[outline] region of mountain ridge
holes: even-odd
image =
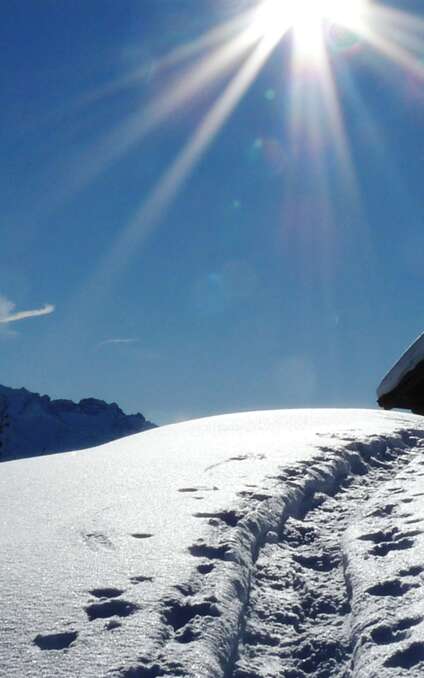
[[[11,388],[0,384],[0,462],[15,459],[93,447],[122,437],[157,427],[140,413],[127,415],[115,402],[111,403],[95,398],[83,398],[77,403],[69,399],[53,399],[48,396],[32,392],[24,388]]]

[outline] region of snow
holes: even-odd
[[[393,389],[397,387],[405,376],[417,367],[420,362],[424,360],[424,333],[418,337],[389,371],[380,384],[377,390],[377,395],[379,399],[384,395],[390,393]]]
[[[52,400],[48,396],[30,392],[24,388],[14,389],[0,385],[0,452],[1,459],[11,459],[54,452],[60,452],[91,447],[118,438],[152,428],[154,425],[146,421],[142,414],[125,415],[116,403],[109,404],[94,398],[86,398],[77,403],[70,400],[60,399]],[[1,427],[4,417],[6,417],[7,427]]]
[[[354,676],[409,676],[423,670],[420,588],[422,543],[419,523],[406,522],[424,517],[418,486],[423,461],[424,421],[419,416],[359,410],[296,410],[235,414],[182,423],[138,434],[93,449],[4,462],[0,470],[0,568],[2,583],[2,624],[0,630],[0,669],[6,676],[152,678],[156,676],[241,677],[338,675],[337,662]],[[370,593],[372,586],[382,586],[383,596]],[[386,631],[388,615],[397,622]],[[387,514],[388,499],[395,507]]]
[[[388,667],[394,670],[391,675],[411,675],[422,676],[424,671],[424,601],[422,595],[422,586],[424,582],[424,501],[423,481],[424,471],[423,440],[421,440],[416,454],[406,468],[390,482],[383,485],[369,503],[362,518],[346,532],[345,549],[347,560],[347,575],[352,585],[353,634],[356,641],[356,675],[360,678],[381,675],[384,668]]]

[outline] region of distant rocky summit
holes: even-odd
[[[142,414],[126,415],[116,403],[109,404],[101,400],[90,398],[83,399],[78,403],[63,399],[52,400],[49,396],[30,392],[24,388],[16,389],[0,385],[0,461],[44,454],[89,448],[116,439],[153,428],[155,424],[148,422]]]

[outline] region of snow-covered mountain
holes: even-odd
[[[125,436],[154,428],[154,424],[146,420],[142,414],[126,415],[116,403],[108,404],[95,398],[86,398],[77,403],[63,399],[52,400],[48,396],[30,392],[24,388],[14,389],[0,385],[0,460],[10,459],[92,447]]]
[[[172,425],[112,442],[95,449],[2,463],[0,478],[0,565],[1,578],[0,674],[12,678],[75,678],[325,678],[417,678],[424,675],[424,419],[413,415],[360,410],[295,410],[228,415]]]

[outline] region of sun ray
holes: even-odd
[[[191,100],[204,91],[207,86],[222,78],[226,77],[245,56],[254,44],[264,39],[244,17],[244,30],[212,51],[207,53],[195,66],[191,66],[175,77],[166,90],[142,109],[138,109],[120,125],[109,133],[106,137],[102,136],[97,143],[84,151],[77,154],[66,173],[74,178],[71,184],[68,180],[65,198],[58,191],[58,202],[83,189],[100,174],[140,143],[150,133]],[[264,42],[269,43],[269,52],[277,42],[268,39]]]
[[[177,47],[160,60],[160,65],[163,67],[173,66],[213,47],[219,44],[235,38],[246,30],[250,31],[254,16],[255,10],[251,9],[239,14],[235,17],[201,35],[190,42]]]
[[[366,0],[353,0],[343,3],[337,0],[285,0],[263,0],[255,9],[251,9],[220,25],[189,43],[178,47],[159,61],[159,69],[184,61],[197,54],[204,54],[199,63],[178,75],[163,94],[141,110],[137,110],[120,125],[97,143],[75,158],[79,171],[70,170],[68,174],[76,178],[71,190],[74,192],[81,189],[145,138],[148,134],[209,84],[228,73],[252,45],[260,39],[274,43],[282,39],[291,28],[294,32],[294,51],[300,61],[310,62],[318,72],[325,70],[325,51],[323,21],[334,21],[350,30],[355,31],[386,56],[421,76],[424,70],[424,61],[411,53],[411,47],[416,53],[422,52],[423,41],[418,36],[413,39],[412,34],[424,28],[424,21],[415,20],[402,11],[373,5]],[[144,74],[142,67],[123,78],[122,82],[107,86],[97,96],[110,96],[116,89],[130,87]],[[395,31],[399,38],[397,43],[383,34]],[[401,41],[408,41],[409,49],[401,45]],[[406,33],[399,26],[405,27]]]
[[[417,22],[404,12],[380,7],[367,0],[262,0],[256,7],[184,45],[178,47],[159,61],[158,68],[168,70],[171,76],[166,90],[148,104],[137,110],[76,161],[85,167],[73,189],[77,190],[142,142],[144,138],[210,85],[222,82],[223,90],[198,125],[184,147],[159,179],[154,189],[136,211],[133,219],[122,229],[109,253],[102,261],[93,276],[89,288],[95,297],[102,286],[113,284],[114,278],[129,262],[147,237],[157,226],[164,213],[264,65],[274,48],[290,31],[293,35],[292,67],[288,78],[282,80],[288,94],[291,90],[291,102],[288,146],[295,148],[298,140],[301,147],[299,154],[295,151],[290,172],[296,188],[305,171],[315,200],[314,220],[321,219],[323,247],[330,247],[328,225],[333,223],[332,194],[335,182],[348,202],[360,209],[360,191],[342,113],[337,85],[329,55],[328,28],[334,25],[358,35],[362,41],[415,74],[423,75],[424,63],[418,59],[424,42],[419,34],[424,30],[424,22]],[[142,74],[136,71],[115,86],[124,88],[132,86]],[[110,89],[99,96],[113,95],[113,83]]]
[[[203,53],[224,43],[237,42],[240,35],[248,31],[251,36],[252,15],[254,11],[250,11],[237,15],[235,18],[217,26],[189,42],[178,46],[163,56],[153,59],[154,73],[162,73],[187,61],[195,56]],[[90,104],[115,95],[140,83],[146,77],[146,64],[142,65],[85,95],[77,102],[76,107],[83,107]],[[209,54],[209,60],[213,55]]]
[[[368,11],[367,22],[361,27],[361,35],[368,43],[387,58],[419,76],[424,76],[424,64],[422,57],[424,50],[424,21],[416,19],[402,11],[390,10],[386,8],[376,7]]]
[[[402,31],[406,31],[405,36],[412,37],[413,34],[424,34],[424,19],[421,19],[418,15],[409,13],[404,10],[396,9],[392,7],[370,5],[367,11],[367,22],[371,22],[375,24],[376,30],[385,25],[390,24]]]
[[[98,265],[94,273],[74,299],[68,315],[72,316],[74,308],[78,308],[80,317],[82,308],[92,308],[93,299],[99,303],[106,297],[118,274],[138,251],[141,244],[156,226],[176,194],[186,181],[203,154],[212,143],[216,135],[239,102],[259,72],[277,42],[272,43],[268,40],[262,40],[256,46],[251,54],[233,78],[194,132],[193,136],[161,178],[152,192],[137,211],[134,217],[119,235],[108,253]]]
[[[264,40],[259,43],[217,100],[198,127],[192,137],[160,180],[150,196],[143,204],[133,219],[123,231],[111,251],[110,255],[101,268],[101,277],[109,279],[127,264],[131,255],[145,238],[157,224],[160,218],[178,191],[182,186],[227,119],[239,102],[257,75],[275,45],[268,40]]]
[[[357,193],[355,172],[338,99],[336,86],[330,64],[328,55],[323,40],[315,52],[315,62],[313,67],[317,72],[311,73],[311,68],[309,62],[309,55],[295,48],[293,51],[291,81],[292,85],[291,130],[291,139],[304,135],[311,140],[310,155],[319,156],[325,146],[331,146],[337,155],[339,166],[352,190]]]
[[[330,138],[331,135],[331,144],[336,152],[338,163],[338,167],[352,196],[355,195],[359,200],[359,192],[356,174],[351,154],[348,138],[345,127],[334,77],[329,60],[327,51],[323,56],[322,67],[322,72],[319,80],[321,87],[326,119],[327,133]]]
[[[384,36],[382,25],[393,27],[394,23],[407,27],[411,46],[413,20],[403,12],[374,6],[365,0],[353,0],[349,3],[341,3],[334,0],[318,0],[312,4],[309,0],[263,0],[256,9],[250,10],[200,36],[190,43],[177,48],[159,62],[161,68],[184,61],[197,54],[204,54],[198,63],[177,75],[164,92],[141,110],[137,110],[120,125],[97,143],[76,156],[67,174],[73,177],[72,185],[68,183],[66,192],[67,196],[83,188],[142,141],[153,130],[211,83],[226,75],[258,40],[268,41],[272,45],[281,40],[291,28],[294,32],[294,54],[300,64],[308,63],[316,70],[319,78],[326,80],[326,48],[324,40],[323,20],[334,20],[349,29],[355,31],[377,49],[419,76],[423,75],[424,63],[400,45]],[[121,82],[121,87],[130,87],[143,73],[136,71]],[[337,98],[332,90],[328,90],[334,111]],[[415,38],[414,47],[418,52],[420,44],[419,38]],[[110,90],[105,89],[104,96],[113,94],[113,83]],[[64,197],[58,192],[58,202]],[[405,35],[398,29],[399,35]]]
[[[320,54],[320,65],[319,78],[316,73],[311,84],[311,72],[306,69],[302,70],[298,55],[293,55],[292,100],[289,138],[295,150],[290,169],[290,188],[285,192],[283,224],[291,233],[291,237],[301,241],[308,251],[311,242],[315,242],[314,249],[320,252],[317,263],[321,262],[321,276],[326,269],[331,270],[330,252],[336,247],[335,240],[337,213],[334,204],[334,193],[343,194],[347,213],[361,213],[360,191],[347,135],[342,116],[335,82],[327,54]]]

